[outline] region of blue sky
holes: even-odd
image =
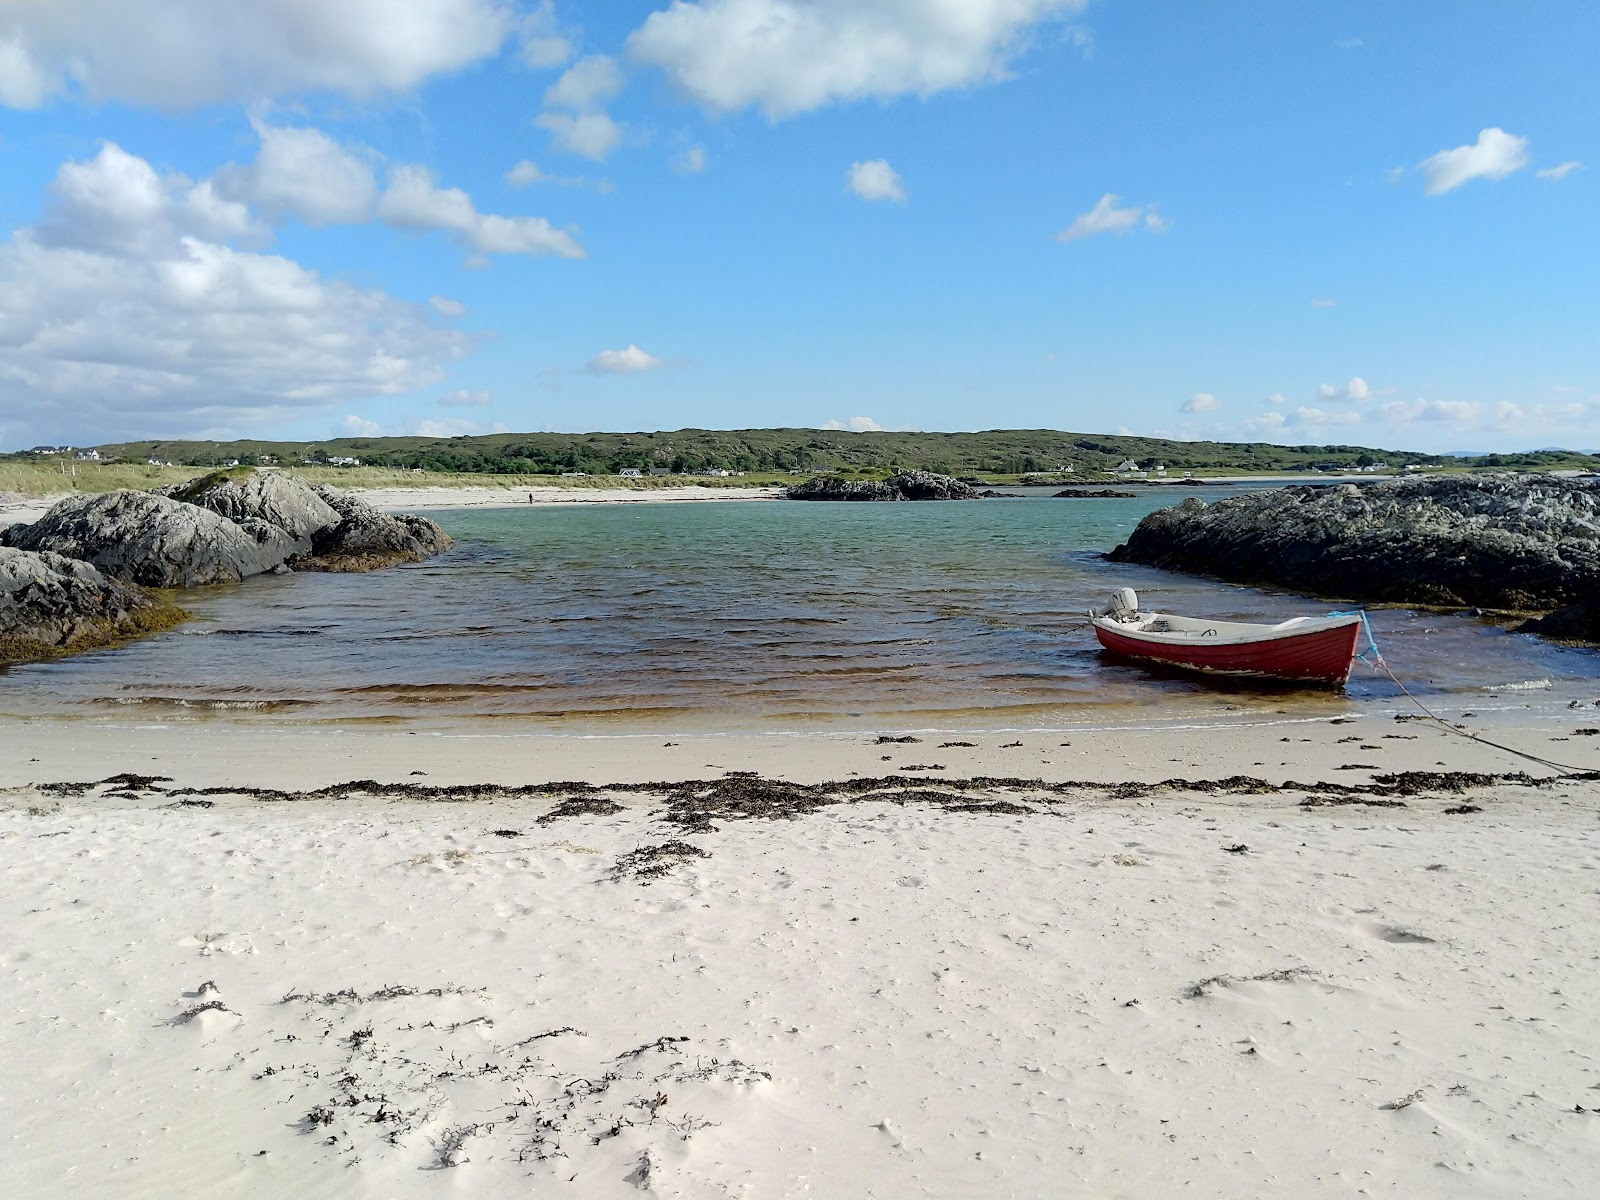
[[[1026,427],[1287,442],[1353,442],[1434,450],[1600,445],[1600,7],[1589,3],[1134,4],[1126,0],[669,0],[599,3],[463,0],[57,0],[0,7],[0,448],[145,436],[264,436],[800,425],[943,430]]]

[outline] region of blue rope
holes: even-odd
[[[1356,655],[1357,659],[1375,668],[1384,664],[1384,660],[1375,639],[1367,614],[1364,610],[1333,611],[1327,614],[1329,618],[1353,616],[1359,616],[1362,628],[1366,636],[1367,648]]]

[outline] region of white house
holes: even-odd
[[[101,457],[98,451],[94,449],[79,450],[75,456],[78,461],[100,461]]]
[[[636,467],[624,467],[619,470],[618,475],[626,477],[641,477],[642,473],[641,469]]]

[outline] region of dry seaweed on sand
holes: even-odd
[[[1337,795],[1312,795],[1300,801],[1299,808],[1313,808],[1329,806],[1359,806],[1389,808],[1403,808],[1408,807],[1403,800],[1365,796]]]
[[[1222,974],[1205,979],[1189,986],[1183,994],[1186,999],[1196,999],[1207,995],[1210,989],[1221,987],[1225,988],[1248,982],[1293,982],[1317,977],[1317,972],[1307,966],[1294,966],[1245,977]]]
[[[568,797],[549,812],[538,818],[537,823],[542,826],[550,824],[561,819],[586,815],[605,816],[624,811],[624,806],[606,798],[597,796]]]
[[[680,840],[673,840],[662,844],[641,846],[619,858],[612,868],[607,878],[612,881],[632,879],[645,884],[669,875],[674,868],[690,858],[710,858],[709,852]]]

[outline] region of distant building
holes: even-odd
[[[649,475],[653,477],[663,477],[671,474],[671,469],[667,467],[649,467]]]
[[[574,478],[583,477],[587,477],[587,473],[579,471],[568,471],[562,473],[562,477]]]
[[[709,469],[703,474],[713,477],[728,477],[732,474],[728,469]]]
[[[619,470],[618,475],[626,477],[641,477],[643,473],[640,468],[634,467],[624,467]]]
[[[101,461],[101,456],[97,450],[93,449],[79,450],[75,456],[78,461]]]
[[[1115,468],[1114,472],[1121,475],[1141,473],[1139,466],[1134,460],[1125,460]]]
[[[362,465],[359,458],[347,456],[329,456],[325,461],[330,465],[342,467],[358,467]]]

